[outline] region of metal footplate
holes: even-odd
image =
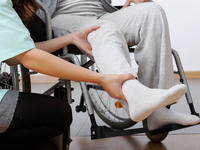
[[[91,139],[97,139],[106,138],[120,136],[130,135],[134,134],[143,133],[145,132],[145,129],[143,128],[130,129],[126,130],[121,130],[110,128],[106,126],[97,126],[95,127],[91,127]]]
[[[185,126],[177,124],[171,124],[167,125],[155,130],[150,131],[150,133],[152,136],[158,134],[162,133],[167,132],[173,131],[185,128],[195,126],[200,124],[200,123],[198,124]]]

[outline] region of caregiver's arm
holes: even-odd
[[[51,53],[57,50],[66,46],[66,45],[73,44],[75,45],[86,53],[92,56],[92,50],[90,45],[87,39],[88,34],[93,31],[97,30],[100,27],[98,26],[92,26],[92,27],[85,29],[74,32],[70,34],[65,35],[54,39],[42,42],[35,43],[35,44],[37,48],[45,51]]]
[[[89,82],[99,84],[109,93],[109,95],[115,98],[125,100],[125,99],[122,93],[121,87],[123,82],[129,79],[133,79],[134,77],[133,76],[129,74],[117,75],[106,75],[97,73],[89,70],[82,67],[77,66],[66,61],[60,58],[46,52],[45,51],[35,48],[33,49],[28,51],[17,56],[16,57],[17,60],[25,66],[25,67],[35,71],[60,78],[72,80]]]
[[[98,26],[94,26],[74,32],[70,34],[66,35],[50,40],[42,42],[35,43],[36,47],[37,48],[45,51],[49,53],[51,53],[70,44],[74,44],[75,45],[79,48],[84,52],[89,55],[92,56],[92,50],[90,44],[87,39],[89,33],[98,29],[100,27]],[[11,66],[12,66],[16,65],[20,63],[15,57],[14,57],[7,60],[6,61],[7,64]]]

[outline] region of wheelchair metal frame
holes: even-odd
[[[92,105],[90,97],[88,91],[89,86],[87,86],[85,82],[80,82],[81,89],[84,97],[85,98],[80,100],[80,104],[77,111],[81,111],[85,112],[85,108],[84,103],[85,102],[87,109],[88,114],[90,118],[91,124],[91,139],[95,139],[111,137],[126,135],[130,135],[139,133],[143,133],[147,130],[143,128],[141,128],[125,130],[114,129],[106,126],[99,126],[96,121],[94,114],[94,109]],[[192,98],[187,80],[182,66],[180,58],[176,50],[172,49],[172,54],[174,58],[178,71],[176,72],[180,77],[180,82],[186,85],[188,89],[187,93],[185,94],[189,108],[191,112],[191,114],[199,116],[194,107]],[[68,101],[70,105],[73,101],[71,95],[72,88],[69,80],[59,79],[59,82],[54,85],[50,88],[44,92],[44,94],[49,95],[50,95],[55,92],[55,88],[59,89],[59,87],[65,86],[66,90],[66,94],[64,95]],[[88,61],[83,64],[82,65],[78,58],[75,54],[67,54],[61,57],[61,58],[74,63],[74,64],[87,68],[88,68],[95,63],[91,60]],[[46,16],[46,25],[47,39],[52,39],[51,19],[49,14],[47,10],[42,3],[38,0],[37,0],[40,7],[44,12]],[[22,67],[21,69],[22,73],[22,79],[24,88],[23,91],[30,92],[31,92],[31,88],[26,85],[30,85],[30,75],[33,74],[29,72],[26,68]],[[152,135],[175,130],[187,127],[189,126],[172,125],[168,126],[168,127],[156,130],[151,132]],[[12,77],[13,75],[13,81],[15,89],[19,89],[18,82],[17,67],[11,67]],[[100,85],[95,87],[101,89]],[[130,53],[131,52],[135,51],[132,49],[130,49]],[[67,141],[69,145],[69,143],[71,141]]]

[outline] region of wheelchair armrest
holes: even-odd
[[[120,9],[124,6],[113,6],[116,7],[118,9]]]
[[[79,48],[78,48],[74,45],[68,45],[67,48],[68,49],[68,53],[72,53],[76,55],[80,55],[83,54]]]
[[[72,53],[76,55],[80,55],[83,54],[79,48],[78,48],[74,45],[69,45],[67,46],[68,52],[68,53]],[[130,47],[129,48],[129,52],[134,53],[135,49],[136,48]]]

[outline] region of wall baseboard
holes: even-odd
[[[31,76],[31,82],[33,83],[37,83],[35,84],[40,83],[56,83],[58,80],[59,79],[51,76],[43,75],[34,75],[36,76]],[[200,71],[187,71],[189,72],[185,72],[185,74],[187,79],[200,79]],[[173,76],[176,78],[174,79],[179,79],[179,76],[177,75]]]
[[[200,71],[186,71],[185,74],[187,79],[200,79]],[[179,79],[179,76],[177,75],[175,75],[175,79]]]

